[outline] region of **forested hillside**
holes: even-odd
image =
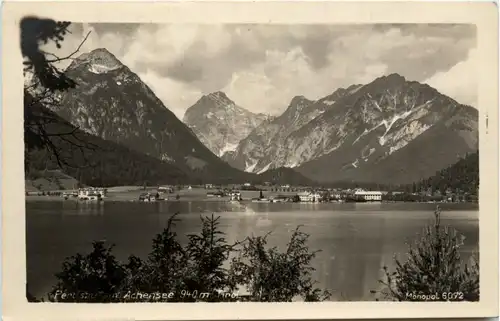
[[[410,188],[415,192],[431,189],[434,191],[439,191],[443,193],[450,189],[453,192],[460,191],[464,193],[468,193],[473,195],[477,195],[479,184],[479,158],[478,151],[468,154],[456,163],[438,172],[433,176],[415,183]]]
[[[37,179],[42,171],[60,168],[66,174],[77,179],[81,184],[95,186],[138,185],[147,184],[172,184],[191,181],[187,174],[173,165],[129,149],[120,145],[83,132],[34,101],[31,95],[25,93],[25,113],[30,114],[25,116],[25,141],[26,179]]]

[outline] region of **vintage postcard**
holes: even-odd
[[[3,313],[6,320],[68,319],[118,320],[127,318],[150,320],[461,317],[490,317],[498,314],[498,8],[492,3],[442,2],[166,2],[162,3],[74,2],[8,2],[3,5],[2,100]]]

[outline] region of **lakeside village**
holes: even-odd
[[[269,184],[259,187],[246,183],[242,185],[220,186],[209,184],[198,186],[178,186],[138,187],[139,196],[129,201],[151,202],[187,199],[192,195],[197,195],[204,199],[221,199],[233,202],[254,202],[265,203],[288,202],[312,203],[335,202],[415,202],[438,203],[451,203],[478,202],[477,196],[457,190],[453,191],[449,189],[444,192],[428,190],[416,193],[401,191],[377,191],[358,188],[351,189],[317,188],[285,185],[275,186]],[[37,195],[60,196],[66,200],[75,199],[79,201],[102,202],[108,197],[108,188],[85,187],[70,191],[37,192]]]

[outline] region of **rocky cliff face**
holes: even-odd
[[[289,150],[288,137],[299,130],[304,126],[330,109],[333,104],[340,98],[349,93],[356,90],[359,86],[353,86],[348,89],[340,89],[328,96],[316,101],[312,101],[302,96],[297,96],[293,98],[288,107],[283,114],[270,121],[263,123],[242,140],[234,153],[225,159],[231,164],[236,167],[251,172],[262,173],[269,169],[283,167],[296,167],[301,163],[301,159],[313,159],[314,157],[300,151]],[[318,153],[323,153],[319,148]]]
[[[331,95],[314,102],[298,97],[294,98],[285,113],[270,123],[261,125],[242,141],[229,161],[235,166],[251,172],[258,172],[283,166],[295,168],[304,175],[319,181],[354,180],[366,182],[375,181],[395,183],[403,183],[432,175],[438,170],[455,162],[467,152],[475,151],[478,146],[478,114],[476,109],[462,105],[426,85],[406,80],[401,75],[393,74],[375,80],[364,86],[357,85],[338,90]]]
[[[204,96],[188,109],[184,115],[183,122],[190,127],[204,145],[208,147],[213,153],[221,157],[228,152],[234,152],[240,141],[247,136],[254,129],[270,116],[262,114],[255,114],[237,105],[227,97],[225,93],[221,92],[216,92]]]
[[[61,116],[85,132],[123,145],[137,151],[175,165],[186,170],[219,178],[237,176],[241,173],[222,161],[200,142],[193,132],[186,126],[168,109],[162,103],[148,86],[133,72],[105,49],[97,49],[89,53],[82,55],[68,67],[66,74],[78,84],[76,88],[60,94],[61,106],[53,110]]]

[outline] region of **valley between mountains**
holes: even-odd
[[[59,93],[56,105],[36,107],[92,141],[94,146],[91,153],[93,162],[100,170],[81,169],[77,171],[68,165],[63,166],[63,170],[83,183],[107,186],[124,184],[217,183],[272,182],[280,184],[328,185],[343,182],[387,184],[401,185],[421,181],[458,162],[467,155],[478,151],[478,111],[473,107],[461,104],[428,85],[409,80],[397,74],[392,74],[378,78],[366,84],[354,84],[347,88],[332,88],[332,93],[317,100],[311,100],[297,93],[281,115],[255,114],[234,102],[223,92],[214,92],[203,96],[186,111],[181,122],[136,74],[105,49],[97,49],[76,58],[64,73],[78,84],[75,88]],[[35,171],[55,165],[55,160],[34,149],[29,149],[30,155],[37,155],[29,166]],[[81,159],[72,154],[70,158]]]

